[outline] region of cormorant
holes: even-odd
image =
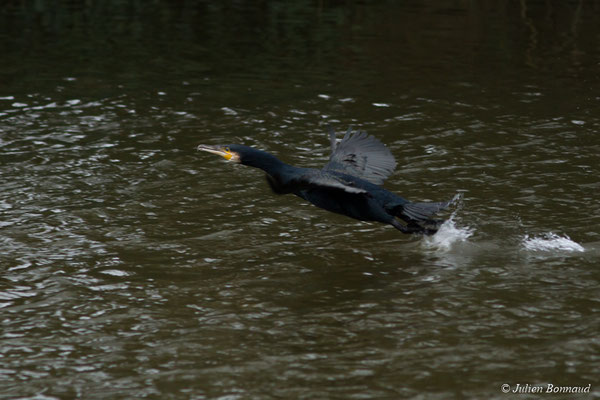
[[[430,235],[435,233],[443,221],[430,219],[433,215],[449,206],[455,199],[445,202],[411,202],[385,189],[380,186],[396,167],[396,161],[388,148],[376,138],[361,131],[353,131],[349,128],[342,140],[338,143],[333,129],[329,130],[332,152],[328,162],[322,169],[302,168],[289,165],[281,161],[272,154],[247,146],[237,144],[225,145],[199,145],[197,149],[219,155],[230,161],[262,169],[266,174],[266,179],[273,192],[280,194],[292,193],[323,209],[364,221],[376,221],[389,224],[404,233],[418,233]]]

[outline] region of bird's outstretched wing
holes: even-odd
[[[390,151],[382,142],[362,131],[353,131],[350,127],[341,141],[336,144],[335,133],[331,128],[330,137],[332,152],[329,161],[323,168],[324,171],[335,171],[354,176],[368,181],[377,185],[381,185],[384,181],[394,170],[396,166],[396,161]]]
[[[340,178],[322,171],[312,170],[312,171],[301,175],[294,179],[294,184],[297,189],[313,189],[318,188],[343,190],[348,193],[358,194],[369,193],[364,189],[354,186],[351,182],[347,182]]]
[[[311,169],[306,169],[305,171],[283,180],[279,177],[275,177],[268,174],[266,175],[267,181],[274,192],[278,194],[294,193],[305,190],[318,189],[330,189],[339,190],[353,194],[368,194],[367,190],[356,186],[351,182],[347,181],[340,177],[321,170]]]

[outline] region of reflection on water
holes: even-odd
[[[0,386],[6,398],[501,398],[501,384],[588,385],[597,398],[598,259],[600,246],[597,159],[599,153],[597,103],[598,25],[593,17],[597,2],[552,3],[529,1],[491,5],[475,2],[322,5],[267,2],[258,7],[248,3],[156,2],[149,6],[79,6],[40,1],[0,6],[3,63],[0,69],[0,272]],[[197,143],[242,143],[264,149],[297,166],[318,167],[328,162],[328,124],[341,131],[352,124],[386,142],[400,165],[385,187],[415,201],[441,200],[463,192],[463,202],[434,237],[405,237],[390,226],[360,222],[320,210],[295,197],[272,195],[260,171],[223,162],[195,150]]]

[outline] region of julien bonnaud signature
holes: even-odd
[[[504,384],[501,387],[502,392],[507,393],[528,393],[537,394],[546,393],[550,394],[565,393],[590,393],[591,389],[591,384],[583,386],[563,386],[555,385],[550,383],[542,385],[534,385],[518,383],[514,385]]]

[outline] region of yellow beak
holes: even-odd
[[[235,161],[239,158],[236,153],[231,152],[227,147],[218,146],[204,145],[200,144],[197,148],[197,150],[204,151],[218,155],[224,158],[229,161],[230,160]]]
[[[204,144],[202,144],[197,147],[197,149],[203,151],[207,151],[210,153],[212,153],[222,157],[227,160],[231,160],[231,157],[233,157],[233,155],[229,149],[219,146],[211,146]]]

